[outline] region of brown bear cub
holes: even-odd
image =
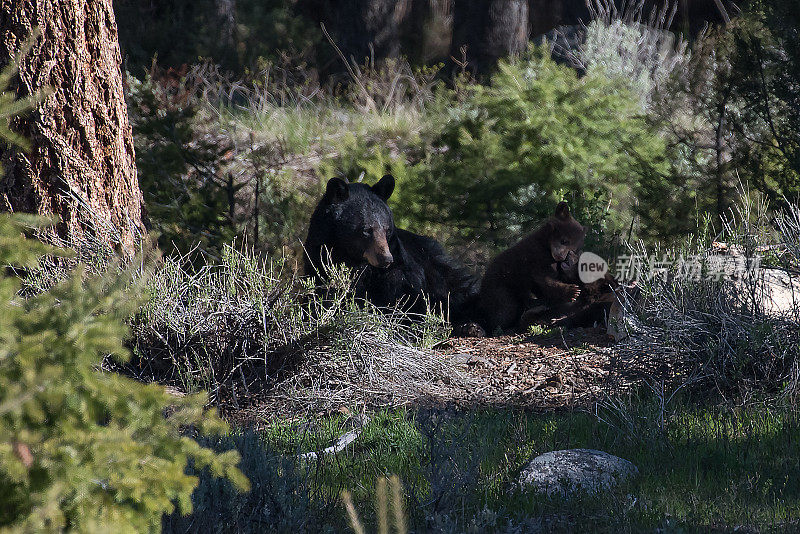
[[[560,202],[556,208],[554,215],[538,229],[510,248],[501,253],[489,264],[483,279],[478,299],[478,310],[488,334],[493,334],[496,330],[517,326],[532,292],[549,306],[557,306],[575,301],[581,292],[578,284],[563,281],[572,279],[572,271],[576,271],[577,260],[587,230],[571,216],[567,202]]]

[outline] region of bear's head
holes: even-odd
[[[571,216],[568,204],[562,200],[557,206],[553,217],[549,219],[545,226],[545,232],[553,260],[565,271],[570,271],[573,265],[577,265],[577,252],[582,248],[586,232],[585,228],[581,225]]]
[[[394,261],[389,245],[395,233],[395,227],[392,214],[387,202],[395,187],[395,179],[390,175],[386,175],[373,186],[357,183],[350,183],[341,178],[332,178],[328,182],[324,199],[329,203],[333,219],[333,248],[344,261],[351,266],[361,265],[365,261],[375,268],[388,268]]]

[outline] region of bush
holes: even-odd
[[[585,29],[582,42],[565,50],[566,39],[558,39],[551,46],[574,67],[586,73],[603,75],[626,87],[636,100],[640,111],[665,141],[664,162],[660,165],[643,165],[637,180],[629,182],[635,198],[631,215],[637,219],[628,229],[651,243],[657,241],[673,243],[694,230],[706,213],[721,215],[733,198],[732,172],[728,164],[726,137],[722,137],[718,161],[713,152],[717,112],[724,99],[720,84],[725,66],[711,51],[709,44],[713,39],[706,36],[690,51],[686,41],[666,30],[675,13],[668,5],[645,14],[637,2],[620,11],[613,8],[597,10],[594,18]]]
[[[122,270],[112,263],[104,276],[85,277],[82,267],[67,275],[61,271],[27,287],[40,290],[35,296],[23,298],[17,269],[36,271],[39,256],[56,251],[23,236],[34,232],[36,219],[4,214],[0,216],[0,336],[0,530],[27,532],[74,530],[83,531],[143,532],[157,530],[161,514],[178,508],[183,514],[191,511],[190,495],[198,480],[184,472],[188,461],[207,468],[216,476],[226,477],[239,489],[247,488],[247,479],[237,470],[237,453],[216,454],[180,432],[189,425],[201,433],[223,432],[226,427],[213,411],[206,411],[204,395],[172,399],[161,387],[141,384],[99,368],[107,355],[122,361],[129,356],[121,341],[128,331],[123,322],[136,304],[126,292],[133,287],[132,268]],[[8,118],[29,108],[32,101],[18,102],[6,90],[15,68],[12,63],[0,76],[0,114]],[[19,145],[19,138],[0,127],[0,138]]]
[[[751,173],[752,183],[768,196],[774,204],[780,204],[784,197],[794,200],[800,196],[800,104],[797,93],[800,82],[800,44],[797,39],[800,16],[796,3],[790,0],[780,0],[772,2],[764,2],[762,7],[731,28],[731,92],[740,112],[732,116],[734,126],[731,130],[743,148],[740,155],[742,162]]]
[[[618,346],[622,356],[632,358],[644,354],[660,359],[669,367],[677,368],[693,387],[723,395],[734,394],[744,399],[754,394],[782,394],[794,399],[800,391],[800,300],[795,292],[798,286],[797,263],[791,252],[797,250],[798,223],[796,206],[779,218],[782,232],[776,236],[764,200],[756,200],[744,193],[740,206],[726,221],[724,230],[718,238],[726,243],[730,256],[710,253],[711,242],[690,238],[684,247],[673,252],[672,258],[695,256],[702,261],[704,271],[695,277],[680,273],[678,264],[660,276],[642,280],[640,297],[631,304],[631,310],[639,320],[635,335]],[[764,254],[764,250],[787,254],[785,269],[757,269],[751,258]],[[707,270],[726,264],[729,271],[736,271],[735,262],[742,266],[741,272],[719,277]],[[770,299],[775,296],[782,298],[779,308]],[[780,286],[784,287],[782,295],[773,293]],[[763,257],[761,263],[767,263],[771,258]]]
[[[695,42],[689,59],[682,62],[672,77],[660,85],[651,101],[649,114],[663,132],[668,142],[669,172],[651,174],[636,191],[644,238],[668,239],[691,232],[707,214],[719,232],[726,212],[737,202],[737,184],[755,188],[768,196],[773,208],[786,207],[784,199],[795,200],[800,190],[800,150],[796,140],[800,131],[800,109],[796,101],[796,87],[800,78],[800,51],[796,45],[797,11],[791,3],[782,1],[762,5],[762,9],[750,11],[726,26],[707,33]]]
[[[587,26],[585,41],[573,54],[575,63],[588,73],[596,72],[621,82],[637,97],[642,110],[647,110],[653,99],[660,97],[659,91],[669,80],[675,71],[684,67],[689,58],[687,51],[687,43],[663,28],[667,23],[666,12],[652,12],[651,19],[647,25],[641,22],[641,12],[632,18],[620,13],[618,18],[610,16],[596,18]]]
[[[97,369],[106,354],[123,361],[128,355],[121,342],[127,331],[122,320],[133,309],[125,290],[131,286],[130,277],[112,267],[107,276],[83,279],[81,269],[45,293],[26,299],[18,297],[19,281],[5,269],[0,280],[0,299],[3,310],[0,321],[0,527],[23,531],[98,530],[121,532],[153,531],[159,526],[161,514],[178,508],[184,514],[191,510],[190,496],[198,480],[184,472],[188,460],[230,480],[239,489],[247,488],[247,481],[237,469],[237,453],[215,454],[181,433],[181,429],[193,425],[201,433],[219,433],[227,428],[213,411],[204,411],[205,395],[173,398],[159,386],[141,384],[116,374]],[[0,264],[32,266],[43,248],[21,238],[20,219],[0,218]]]
[[[663,143],[638,112],[638,102],[629,90],[600,73],[593,73],[581,78],[570,68],[556,64],[544,49],[534,48],[521,58],[502,62],[488,87],[478,86],[464,104],[447,109],[447,120],[433,133],[426,161],[421,164],[416,181],[409,183],[407,199],[397,210],[401,216],[409,214],[419,220],[457,228],[461,239],[480,241],[498,246],[508,244],[530,229],[537,221],[550,215],[555,204],[564,197],[570,200],[578,220],[585,220],[592,202],[613,200],[616,207],[625,208],[634,203],[628,192],[647,168],[658,164],[664,150]]]
[[[317,293],[311,281],[289,272],[282,260],[260,259],[249,250],[239,251],[228,245],[223,250],[222,261],[190,272],[181,258],[168,259],[149,281],[149,300],[134,320],[132,345],[140,360],[130,370],[170,382],[185,391],[208,389],[216,402],[236,407],[245,406],[252,400],[269,401],[270,410],[303,409],[328,410],[357,405],[379,406],[446,394],[470,382],[451,362],[437,357],[429,348],[449,333],[442,318],[431,313],[423,317],[410,317],[398,310],[378,310],[366,303],[355,300],[350,290],[352,272],[340,267],[331,267],[332,281],[324,296]]]

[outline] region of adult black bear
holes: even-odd
[[[541,227],[510,248],[501,253],[489,264],[483,279],[478,300],[478,309],[486,329],[490,335],[498,328],[504,329],[517,325],[532,292],[550,307],[575,301],[581,292],[576,283],[562,281],[576,274],[577,256],[585,238],[585,229],[571,216],[566,202],[560,202],[556,208],[554,215]]]
[[[371,187],[360,183],[351,183],[339,178],[329,180],[325,193],[312,215],[305,245],[305,273],[324,283],[326,279],[325,266],[328,256],[333,263],[342,264],[358,270],[355,291],[357,297],[364,298],[381,307],[400,305],[413,313],[424,313],[426,301],[432,306],[449,312],[450,321],[455,325],[468,319],[467,308],[475,301],[479,286],[478,280],[450,258],[436,240],[395,227],[392,214],[387,202],[395,187],[394,177],[387,175]]]

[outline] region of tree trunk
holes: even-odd
[[[347,59],[362,63],[368,58],[373,57],[378,60],[400,56],[403,34],[407,29],[412,8],[412,2],[422,0],[299,0],[298,5],[299,10],[312,18],[315,22],[324,24],[338,47],[342,50]]]
[[[453,12],[453,0],[413,0],[403,36],[403,52],[414,64],[427,64],[447,61],[451,51]]]
[[[394,58],[399,56],[401,52],[401,36],[408,19],[412,0],[364,0],[362,9],[364,25],[368,41],[367,45],[372,44],[376,58]]]
[[[531,36],[535,38],[540,36],[561,25],[579,25],[580,23],[589,24],[591,20],[590,12],[587,6],[586,0],[529,0],[530,24]],[[620,0],[615,0],[618,5]]]
[[[217,14],[221,23],[220,34],[222,42],[229,47],[236,47],[236,0],[215,0]]]
[[[528,0],[455,0],[452,54],[456,58],[460,57],[460,47],[467,45],[467,58],[475,72],[485,74],[491,69],[499,58],[524,51],[528,41],[529,29],[529,11]]]
[[[136,242],[144,232],[142,198],[137,179],[132,138],[123,91],[117,30],[111,0],[0,0],[0,61],[8,61],[38,26],[42,34],[29,54],[22,59],[16,88],[19,96],[26,96],[46,87],[53,91],[32,113],[16,121],[14,128],[31,141],[33,149],[28,153],[1,147],[0,154],[6,175],[0,179],[0,210],[59,216],[56,232],[68,243],[101,242],[129,256],[134,253]]]

